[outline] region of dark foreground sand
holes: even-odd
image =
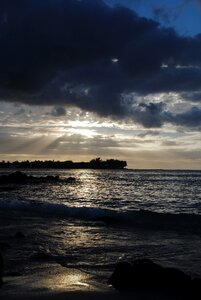
[[[158,294],[138,293],[121,293],[103,283],[99,282],[91,275],[76,269],[68,269],[55,264],[47,264],[39,269],[33,270],[33,274],[29,275],[14,277],[8,276],[4,278],[4,284],[0,291],[0,300],[21,299],[33,299],[44,300],[48,299],[57,300],[83,300],[81,299],[97,300],[101,299],[106,300],[121,299],[128,300],[132,299],[141,300],[159,300],[177,299],[175,298]]]

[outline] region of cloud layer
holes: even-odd
[[[160,127],[166,122],[178,125],[194,127],[201,125],[201,109],[197,107],[192,108],[188,111],[178,114],[168,111],[164,102],[157,103],[143,101],[143,97],[149,94],[176,92],[182,94],[186,101],[190,101],[196,98],[196,103],[199,103],[201,70],[201,35],[191,38],[178,36],[173,29],[161,28],[157,22],[137,16],[133,11],[122,7],[110,7],[101,0],[85,0],[81,1],[73,0],[18,0],[9,0],[0,2],[0,99],[5,101],[22,102],[27,104],[48,105],[56,106],[51,113],[55,116],[65,115],[65,110],[61,106],[74,105],[84,110],[94,112],[103,117],[111,117],[115,119],[124,119],[128,118],[148,128],[155,127]],[[137,104],[135,98],[129,95],[141,95],[142,102]]]

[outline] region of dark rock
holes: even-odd
[[[118,290],[130,291],[145,292],[153,292],[166,293],[166,294],[187,296],[193,298],[197,295],[198,291],[200,296],[201,280],[197,279],[192,280],[191,277],[186,274],[180,270],[175,268],[167,268],[155,263],[150,260],[144,259],[140,260],[136,260],[132,263],[126,262],[121,262],[117,264],[114,272],[109,279],[108,283]]]
[[[198,295],[198,297],[200,296],[201,284],[201,279],[199,278],[194,278],[192,281],[192,290],[194,295]]]
[[[133,268],[131,264],[127,262],[121,262],[116,265],[115,270],[111,277],[109,278],[108,283],[110,285],[119,290],[132,290],[134,282],[133,273]]]
[[[16,171],[16,172],[9,174],[8,177],[9,182],[14,183],[22,183],[27,181],[28,180],[28,176],[26,174],[19,171]]]
[[[73,177],[68,177],[66,180],[67,183],[73,183],[77,180]]]
[[[3,274],[4,264],[2,255],[0,252],[0,278]]]
[[[5,273],[5,276],[10,277],[18,277],[23,276],[23,274],[17,271],[13,271],[11,272]]]
[[[0,183],[3,184],[19,184],[26,183],[28,179],[28,176],[26,174],[19,171],[15,171],[17,172],[14,172],[8,175],[4,175],[0,176]]]
[[[167,291],[170,289],[176,291],[181,291],[187,292],[190,287],[191,289],[191,277],[186,274],[180,270],[175,268],[163,268],[163,275],[160,279],[163,285],[163,289]]]
[[[56,179],[56,177],[51,175],[47,175],[46,177],[40,177],[43,179],[49,181],[55,181]]]
[[[36,177],[32,175],[29,176],[24,173],[20,171],[16,171],[7,175],[4,175],[0,176],[0,184],[26,184],[31,183],[50,182],[55,182],[59,180],[59,176],[54,176],[50,175],[46,176]],[[2,190],[13,189],[13,187],[1,187]]]
[[[4,263],[3,258],[0,252],[0,288],[2,286],[3,282],[2,276],[3,276],[4,267]]]
[[[39,177],[39,178],[34,177],[35,181],[37,181],[37,179],[40,181],[44,182],[48,182],[46,183],[51,182],[56,182],[60,180],[59,176],[57,175],[58,176],[48,175],[47,176],[43,176]]]
[[[16,238],[20,239],[24,239],[27,237],[21,232],[17,232],[15,235]]]
[[[11,245],[5,242],[0,242],[0,250],[3,250],[12,248]]]
[[[42,251],[35,252],[30,255],[30,260],[45,261],[51,261],[55,259],[54,256],[52,256],[50,252],[45,250],[40,250]]]
[[[10,186],[0,186],[0,193],[2,191],[3,192],[12,191],[16,190],[16,187]]]

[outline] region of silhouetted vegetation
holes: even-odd
[[[42,161],[38,160],[32,161],[22,161],[6,162],[4,161],[0,162],[0,168],[21,168],[42,169],[122,169],[126,167],[128,162],[114,159],[105,160],[105,161],[101,160],[101,158],[97,158],[95,159],[94,159],[89,162],[82,162],[64,161],[60,161],[48,160]]]

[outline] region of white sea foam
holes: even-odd
[[[201,230],[201,215],[189,214],[183,214],[161,213],[144,210],[120,211],[111,209],[107,209],[95,207],[82,207],[68,206],[64,204],[54,203],[33,203],[22,201],[12,200],[14,201],[9,201],[1,200],[0,203],[0,210],[10,211],[10,210],[36,214],[41,217],[46,216],[66,218],[72,218],[84,220],[98,221],[102,221],[106,224],[122,226],[133,226],[145,228],[150,229],[173,229],[178,230],[182,229],[189,230]]]

